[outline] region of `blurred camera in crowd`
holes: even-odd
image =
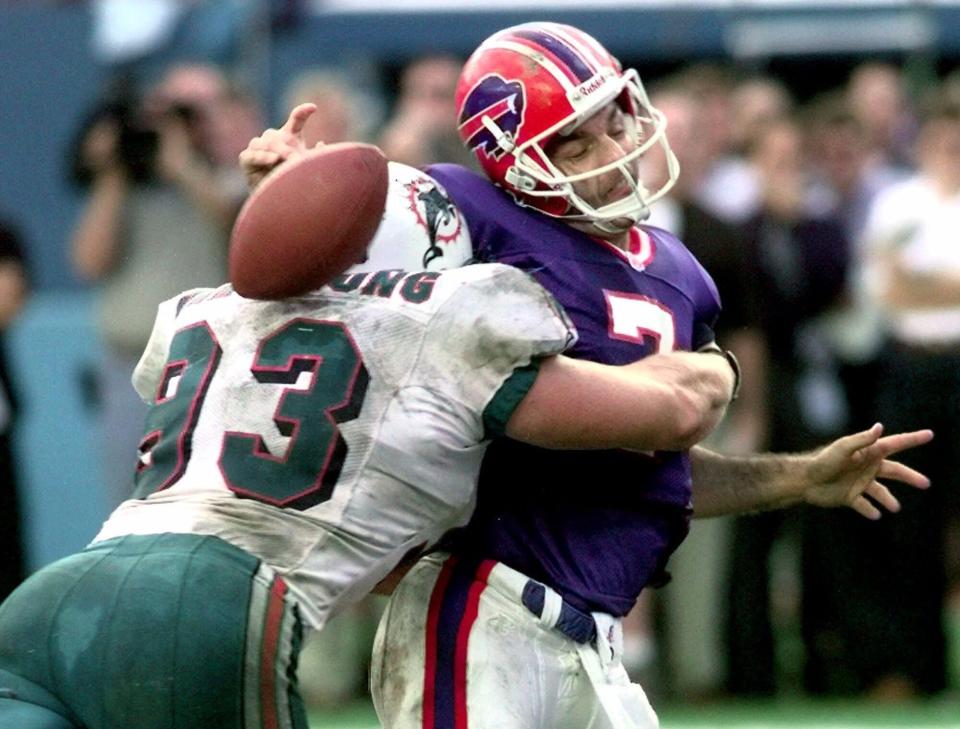
[[[117,95],[104,101],[92,111],[81,125],[69,151],[70,163],[70,181],[82,188],[88,187],[99,174],[111,168],[121,168],[132,182],[147,183],[157,180],[156,161],[160,145],[161,127],[172,119],[184,124],[193,135],[201,116],[200,109],[186,103],[171,103],[159,112],[155,110],[147,114],[138,98],[128,95]]]

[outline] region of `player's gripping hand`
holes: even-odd
[[[933,438],[932,430],[922,430],[881,437],[884,428],[878,423],[867,430],[840,438],[814,453],[807,466],[804,499],[807,503],[822,507],[849,506],[868,519],[875,520],[882,516],[879,506],[890,512],[899,512],[900,504],[887,487],[876,479],[891,479],[919,489],[926,489],[930,483],[928,478],[915,470],[895,461],[888,460],[889,456],[904,450],[925,444]]]
[[[307,121],[317,108],[315,104],[305,103],[297,106],[292,110],[286,122],[278,129],[271,128],[264,131],[260,136],[253,138],[239,156],[239,162],[250,189],[254,188],[270,171],[283,162],[309,150],[302,133]]]

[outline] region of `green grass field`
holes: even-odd
[[[878,729],[898,727],[922,729],[960,729],[960,696],[891,707],[854,702],[810,701],[730,702],[698,707],[668,706],[658,707],[662,729],[706,729],[715,727],[721,729]],[[314,714],[311,718],[311,729],[378,729],[379,725],[371,706],[361,703],[340,711]]]
[[[654,701],[663,729],[894,729],[960,729],[960,604],[947,612],[947,627],[950,680],[948,692],[941,698],[894,705],[873,704],[860,700],[813,700],[800,698],[788,692],[784,699],[752,702],[732,700],[700,704]],[[380,729],[371,704],[367,701],[361,701],[338,711],[314,712],[311,716],[311,729]]]

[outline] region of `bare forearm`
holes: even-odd
[[[677,392],[677,400],[688,405],[691,411],[700,421],[697,433],[692,435],[691,445],[703,439],[718,425],[732,399],[736,375],[722,354],[712,353],[673,352],[646,358],[625,367],[627,371],[634,369],[659,382],[665,386],[675,388]]]
[[[121,241],[123,207],[127,198],[128,182],[121,172],[106,172],[96,179],[90,198],[72,237],[71,246],[72,261],[77,274],[85,280],[98,280],[110,271],[116,260]]]
[[[701,447],[691,449],[694,518],[707,518],[731,514],[739,514],[783,508],[799,503],[802,499],[809,458],[806,454],[767,454],[748,456],[726,456]]]
[[[724,358],[713,354],[678,353],[669,355],[657,355],[626,366],[615,367],[561,357],[544,360],[535,384],[508,422],[507,433],[513,438],[544,447],[559,448],[625,448],[637,450],[685,450],[706,436],[719,421],[731,397],[734,377],[730,366]]]
[[[880,283],[879,296],[884,303],[894,308],[907,308],[920,309],[933,307],[960,306],[960,277],[949,271],[939,270],[917,271],[908,266],[903,252],[896,251],[878,254],[874,262]]]
[[[0,260],[0,330],[5,330],[21,311],[26,300],[28,292],[28,282],[22,264],[18,261],[11,259]]]
[[[886,292],[886,300],[890,305],[898,307],[926,308],[930,307],[937,308],[948,306],[960,306],[960,278],[948,274],[936,275],[921,275],[909,273],[899,270],[896,276],[892,277]]]

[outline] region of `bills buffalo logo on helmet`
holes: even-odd
[[[489,157],[500,159],[505,153],[492,133],[482,122],[484,116],[489,117],[496,125],[513,139],[517,138],[519,130],[522,125],[525,106],[525,94],[523,84],[518,81],[508,81],[495,73],[482,78],[465,97],[458,121],[461,136],[470,150],[482,150]]]
[[[405,184],[410,207],[417,219],[417,223],[425,228],[428,234],[429,246],[423,254],[422,265],[426,269],[433,260],[444,256],[443,244],[456,241],[461,234],[463,223],[459,211],[442,188],[430,178],[421,177]]]

